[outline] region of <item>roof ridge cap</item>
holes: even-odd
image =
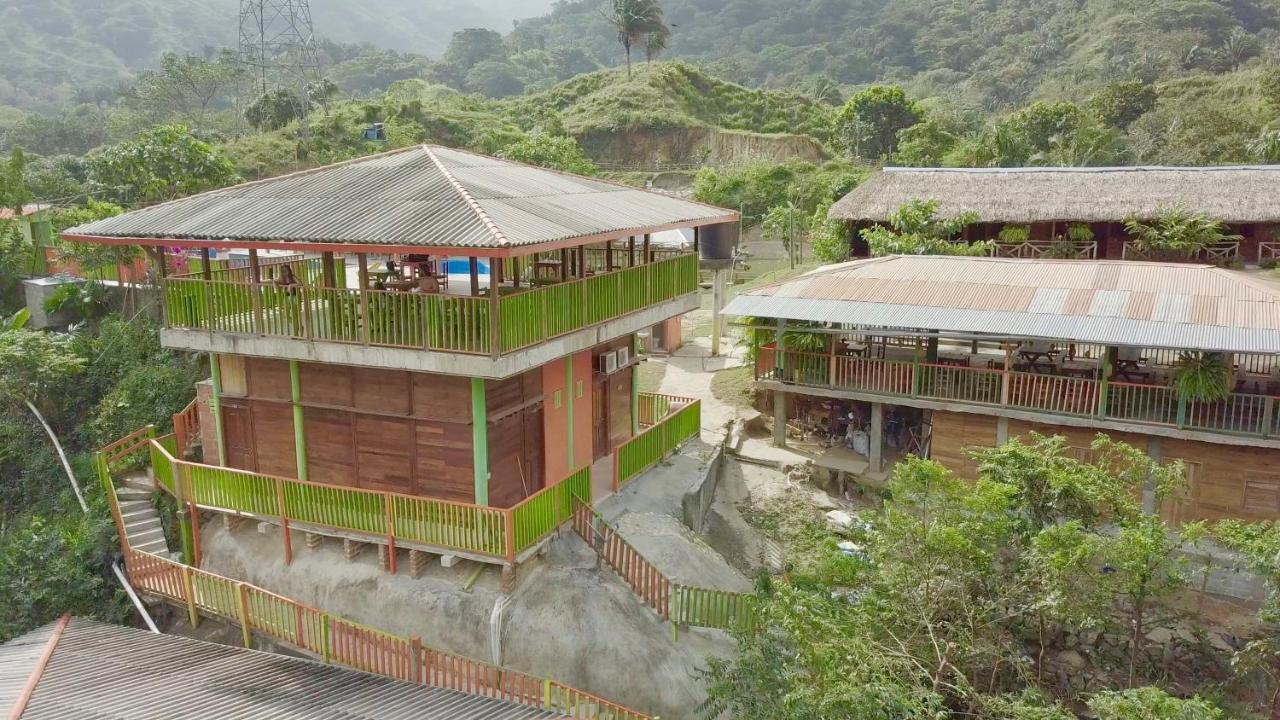
[[[443,164],[433,151],[432,146],[424,144],[421,147],[445,178],[468,205],[489,231],[492,236],[500,243],[504,245],[510,245],[510,241],[494,221],[471,194],[453,175]]]

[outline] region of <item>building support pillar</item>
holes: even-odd
[[[1009,421],[1007,417],[998,417],[996,427],[996,446],[1001,446],[1008,442]]]
[[[774,425],[773,429],[774,439],[774,445],[778,447],[786,447],[786,409],[787,401],[785,392],[780,390],[775,390],[773,394],[773,405]]]
[[[210,398],[210,409],[213,421],[218,451],[218,465],[225,467],[227,463],[226,456],[225,438],[221,410],[222,385],[219,364],[219,357],[211,352],[209,356],[212,392]]]
[[[471,378],[472,400],[472,431],[474,482],[474,505],[485,506],[489,505],[488,488],[489,481],[486,390],[484,378]]]
[[[570,354],[565,358],[566,370],[566,383],[565,387],[566,403],[566,422],[567,430],[566,434],[567,460],[567,467],[571,473],[576,469],[575,454],[575,437],[576,431],[574,419],[574,408],[576,396],[573,371],[574,355]]]
[[[883,432],[883,418],[884,412],[883,403],[873,402],[871,406],[871,419],[869,453],[869,471],[875,473],[881,472],[882,464]]]
[[[725,301],[726,269],[718,268],[713,271],[713,291],[711,357],[720,357],[721,340],[723,333],[723,320],[722,311]]]
[[[300,373],[298,361],[290,360],[289,365],[294,432],[297,478],[302,481],[308,481],[307,453],[304,429],[304,419],[303,408],[301,404],[301,392]]]
[[[630,408],[631,430],[632,437],[639,434],[639,370],[640,364],[638,362],[632,366],[631,383],[631,404]],[[639,345],[637,335],[632,335],[632,357],[639,357]]]

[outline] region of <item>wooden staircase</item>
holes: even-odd
[[[116,493],[128,543],[134,549],[170,558],[170,551],[164,534],[160,516],[152,500],[154,484],[146,473],[133,473],[123,478],[117,488]]]

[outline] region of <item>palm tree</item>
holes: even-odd
[[[654,34],[669,33],[669,30],[663,21],[661,8],[655,0],[612,0],[612,10],[605,18],[615,27],[618,42],[623,45],[626,55],[628,77],[631,78],[631,50],[633,45]]]
[[[651,62],[654,57],[659,54],[668,47],[667,41],[671,31],[665,26],[662,26],[661,30],[648,33],[646,37],[645,47],[646,57],[646,62]]]

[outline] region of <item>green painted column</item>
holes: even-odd
[[[631,395],[631,431],[633,436],[639,434],[638,399],[639,393],[639,364],[637,363],[632,370]],[[633,335],[633,343],[632,354],[637,357],[639,352],[639,344]]]
[[[487,415],[485,380],[481,378],[471,378],[472,398],[473,454],[474,480],[474,504],[484,506],[489,505],[488,490],[489,477],[488,460]]]
[[[225,441],[221,411],[221,403],[222,387],[218,356],[210,352],[210,363],[212,394],[210,400],[210,408],[213,420],[218,450],[218,464],[225,467],[227,463]]]
[[[573,354],[565,357],[566,369],[566,407],[567,465],[571,473],[575,468],[575,435],[574,414],[575,392],[573,373]]]
[[[304,429],[304,423],[303,408],[301,404],[301,390],[299,364],[296,360],[290,360],[289,363],[295,444],[297,479],[304,481],[308,480],[307,456]]]

